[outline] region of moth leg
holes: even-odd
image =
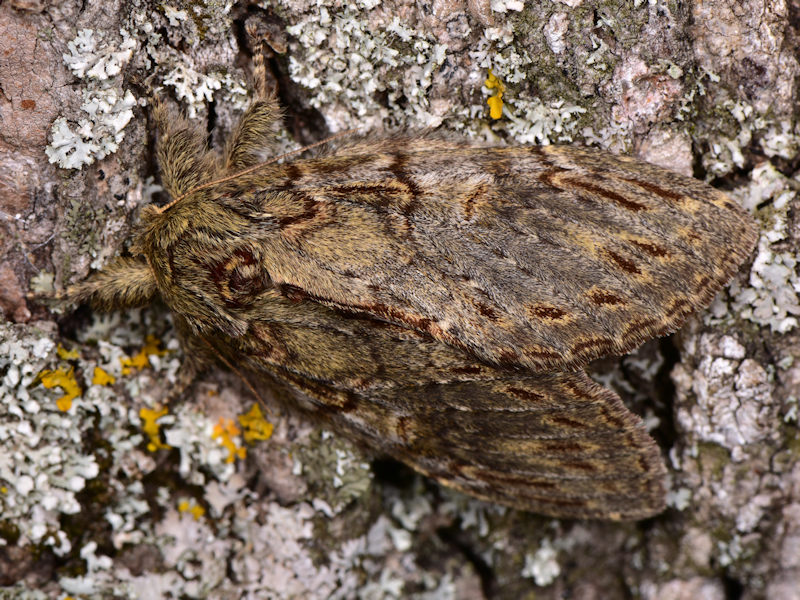
[[[268,75],[267,61],[269,57],[273,56],[273,50],[277,44],[272,34],[254,20],[249,20],[246,25],[246,30],[249,42],[253,52],[253,83],[256,100],[267,100],[276,96],[277,85],[270,85],[270,79]],[[285,52],[285,45],[276,49],[280,52]]]
[[[277,131],[281,115],[274,86],[269,85],[266,61],[271,52],[268,39],[259,33],[258,28],[254,23],[247,23],[247,32],[254,50],[253,63],[253,73],[255,98],[240,120],[228,141],[225,152],[225,169],[230,172],[235,172],[263,161],[262,152],[268,148]]]
[[[219,170],[218,157],[207,148],[207,135],[203,129],[168,108],[164,102],[156,97],[153,101],[153,116],[158,133],[157,156],[161,171],[161,179],[163,187],[172,198],[176,198],[216,176]]]
[[[149,304],[157,292],[155,277],[149,266],[145,261],[136,258],[120,257],[110,262],[102,270],[95,273],[85,281],[79,284],[68,288],[66,294],[66,301],[78,303],[89,302],[93,308],[103,311],[108,311],[116,309],[140,307]]]

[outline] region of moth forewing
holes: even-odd
[[[748,218],[717,190],[650,165],[620,159],[598,151],[563,148],[459,148],[429,152],[418,150],[416,139],[407,152],[404,139],[394,139],[395,147],[378,153],[360,144],[333,156],[294,162],[275,172],[274,179],[241,194],[248,201],[263,199],[259,208],[274,215],[280,231],[262,246],[274,261],[269,270],[274,281],[299,289],[309,298],[343,310],[361,312],[424,332],[495,364],[520,365],[534,370],[577,369],[596,357],[627,352],[649,338],[673,331],[691,312],[708,303],[735,270],[755,243],[755,230]]]
[[[279,114],[274,98],[262,89],[218,159],[204,147],[205,134],[159,105],[156,109],[163,185],[174,199],[166,208],[144,211],[133,249],[145,257],[115,263],[71,292],[103,309],[145,302],[156,290],[173,312],[187,359],[185,383],[214,356],[288,386],[304,399],[301,406],[364,444],[395,457],[445,484],[491,501],[558,517],[640,519],[657,513],[664,508],[664,465],[654,442],[614,393],[590,381],[580,368],[595,357],[626,352],[651,337],[675,330],[691,312],[707,305],[751,252],[757,238],[754,222],[725,195],[704,184],[651,165],[597,150],[564,147],[481,148],[442,139],[400,138],[352,142],[314,157],[259,167],[257,161]]]

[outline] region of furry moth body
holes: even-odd
[[[117,259],[68,294],[102,309],[139,306],[159,295],[173,312],[184,350],[183,383],[218,356],[290,388],[304,411],[325,417],[334,427],[448,485],[478,497],[548,516],[639,520],[664,509],[664,467],[657,446],[615,393],[591,381],[581,368],[595,357],[625,353],[649,338],[673,332],[691,312],[706,306],[751,252],[757,238],[754,222],[723,193],[695,180],[632,159],[575,147],[486,148],[442,139],[408,138],[356,141],[317,156],[242,172],[257,164],[273,133],[278,112],[274,98],[260,89],[221,156],[205,149],[205,132],[155,105],[162,184],[174,202],[164,209],[145,207],[132,249],[136,257]]]

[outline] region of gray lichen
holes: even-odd
[[[63,54],[64,61],[76,77],[86,81],[81,109],[86,114],[73,128],[64,117],[57,118],[52,127],[52,140],[46,151],[50,161],[66,169],[79,169],[116,151],[124,137],[124,129],[133,116],[132,108],[136,105],[136,99],[130,90],[123,90],[120,73],[136,50],[137,42],[126,30],[120,30],[121,42],[98,40],[98,34],[90,29],[82,29],[68,44],[69,54]]]

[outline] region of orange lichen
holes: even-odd
[[[233,438],[241,433],[239,429],[231,419],[220,418],[218,424],[214,426],[212,438],[218,440],[220,444],[227,448],[229,452],[226,462],[230,463],[234,462],[236,458],[244,459],[246,455],[246,449],[242,447],[237,446]]]
[[[122,373],[126,375],[130,374],[135,369],[141,369],[150,366],[149,357],[151,355],[164,356],[168,351],[159,349],[161,342],[154,335],[147,335],[144,347],[135,355],[132,357],[119,358],[122,365]]]
[[[489,76],[484,83],[485,86],[491,90],[495,90],[493,95],[486,100],[490,108],[490,117],[496,120],[502,117],[503,104],[502,97],[505,90],[504,84],[489,70]]]
[[[169,445],[162,442],[160,436],[160,426],[156,421],[168,413],[167,407],[157,410],[142,408],[139,412],[139,416],[142,420],[142,430],[147,435],[150,440],[147,447],[149,451],[154,452],[161,449],[171,449]]]
[[[55,387],[61,387],[65,393],[56,402],[58,409],[65,412],[70,410],[73,400],[81,395],[82,391],[74,375],[74,368],[70,367],[69,371],[65,371],[62,367],[55,370],[45,370],[40,373],[38,377],[43,386],[49,389]]]
[[[179,512],[184,513],[188,512],[192,515],[195,520],[199,520],[205,513],[205,509],[201,506],[197,504],[193,501],[191,502],[187,500],[182,500],[178,505]]]
[[[64,360],[71,360],[78,359],[80,356],[78,351],[74,349],[72,350],[66,350],[59,342],[56,352],[59,357]]]
[[[258,440],[266,440],[270,438],[275,427],[265,419],[258,404],[253,404],[252,408],[245,414],[238,416],[238,420],[243,429],[243,438],[246,443],[251,443]]]
[[[92,384],[95,385],[112,385],[116,380],[114,376],[108,373],[100,367],[95,366],[93,371]]]

